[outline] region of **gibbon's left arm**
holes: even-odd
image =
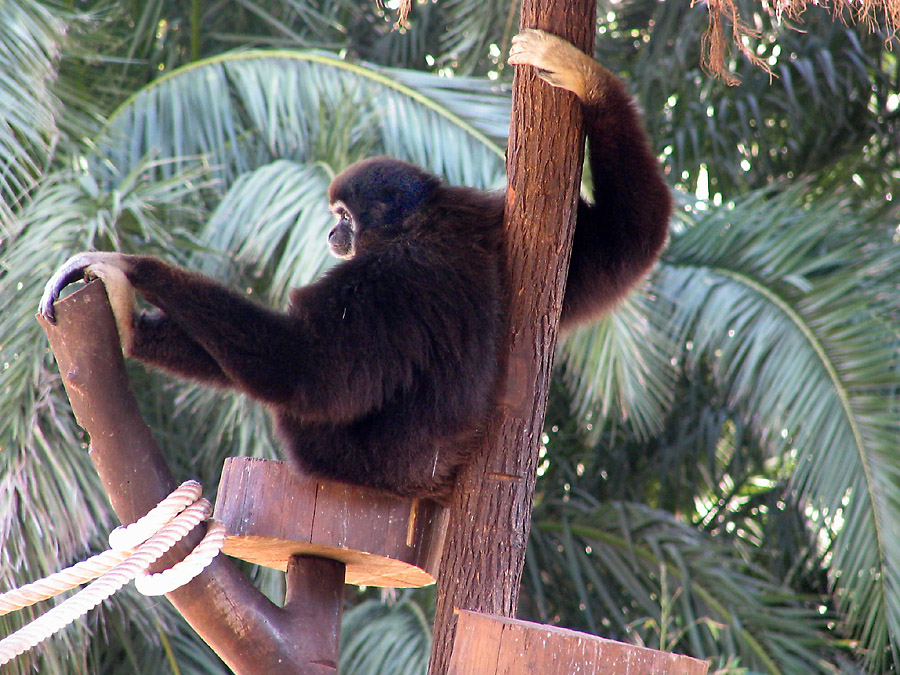
[[[210,353],[169,316],[162,311],[150,312],[136,312],[135,288],[129,277],[138,274],[138,262],[146,277],[163,270],[178,273],[183,271],[149,257],[133,256],[110,252],[84,252],[72,256],[47,282],[38,310],[50,323],[55,323],[54,303],[63,287],[75,281],[100,279],[104,283],[115,320],[123,351],[126,356],[151,364],[178,375],[217,386],[238,387]],[[159,281],[164,286],[170,275],[163,273]],[[193,285],[188,292],[197,301],[199,293],[193,293]],[[240,298],[236,302],[251,304],[246,299]]]
[[[652,152],[638,112],[621,81],[603,66],[561,38],[539,30],[527,30],[514,37],[509,59],[511,65],[531,65],[538,69],[538,75],[551,85],[573,92],[582,104],[593,183],[593,204],[580,200],[561,320],[562,329],[567,329],[580,322],[596,318],[624,297],[655,263],[666,240],[672,201],[657,160]]]
[[[38,309],[47,320],[54,321],[53,304],[62,288],[79,278],[102,278],[107,286],[126,355],[179,376],[237,389],[261,402],[306,420],[340,424],[356,419],[382,407],[388,398],[412,385],[416,372],[432,372],[434,378],[449,377],[446,355],[466,339],[462,333],[466,320],[456,320],[454,331],[434,331],[425,318],[449,311],[452,317],[470,317],[478,303],[475,293],[455,293],[449,310],[441,287],[430,293],[428,286],[436,273],[444,280],[455,277],[449,265],[419,264],[402,255],[380,257],[370,269],[364,260],[353,260],[336,267],[317,283],[296,292],[292,300],[303,299],[288,312],[275,311],[205,276],[148,256],[88,251],[74,256],[49,279]],[[151,314],[134,314],[129,294],[136,293],[157,309]],[[377,276],[379,283],[362,283]]]

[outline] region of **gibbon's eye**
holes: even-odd
[[[353,227],[354,223],[353,218],[349,211],[341,204],[335,204],[331,209],[332,214],[338,218],[340,225]]]

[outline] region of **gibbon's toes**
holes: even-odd
[[[509,65],[529,65],[539,68],[547,68],[543,63],[547,58],[545,53],[549,45],[555,42],[564,42],[562,39],[539,29],[526,29],[513,37],[508,60]]]
[[[39,305],[38,311],[49,324],[56,324],[54,305],[62,289],[71,283],[83,278],[85,268],[89,265],[88,254],[82,253],[72,257],[57,270],[46,283]]]
[[[538,75],[550,85],[571,91],[584,100],[588,92],[588,78],[593,69],[601,67],[596,62],[573,45],[560,37],[537,29],[527,29],[513,37],[508,63],[512,65],[529,65],[539,70]]]

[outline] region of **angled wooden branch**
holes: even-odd
[[[344,564],[321,558],[293,556],[287,568],[287,598],[283,608],[271,603],[224,555],[219,555],[201,576],[167,596],[192,626],[235,672],[248,674],[335,673],[337,669],[337,633],[341,615]],[[95,282],[57,304],[57,326],[40,321],[49,339],[76,418],[91,437],[91,456],[118,517],[124,523],[131,523],[151,509],[176,486],[176,482],[141,415],[125,371],[116,328],[102,283]],[[199,529],[167,556],[170,563],[182,558],[201,537]]]

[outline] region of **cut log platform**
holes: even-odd
[[[337,560],[346,564],[346,582],[355,585],[396,587],[417,587],[434,583],[446,526],[444,509],[430,500],[404,499],[377,490],[303,476],[283,462],[250,458],[230,458],[225,461],[213,516],[225,523],[229,536],[223,550],[226,554],[263,566],[285,570],[292,555],[315,556]]]

